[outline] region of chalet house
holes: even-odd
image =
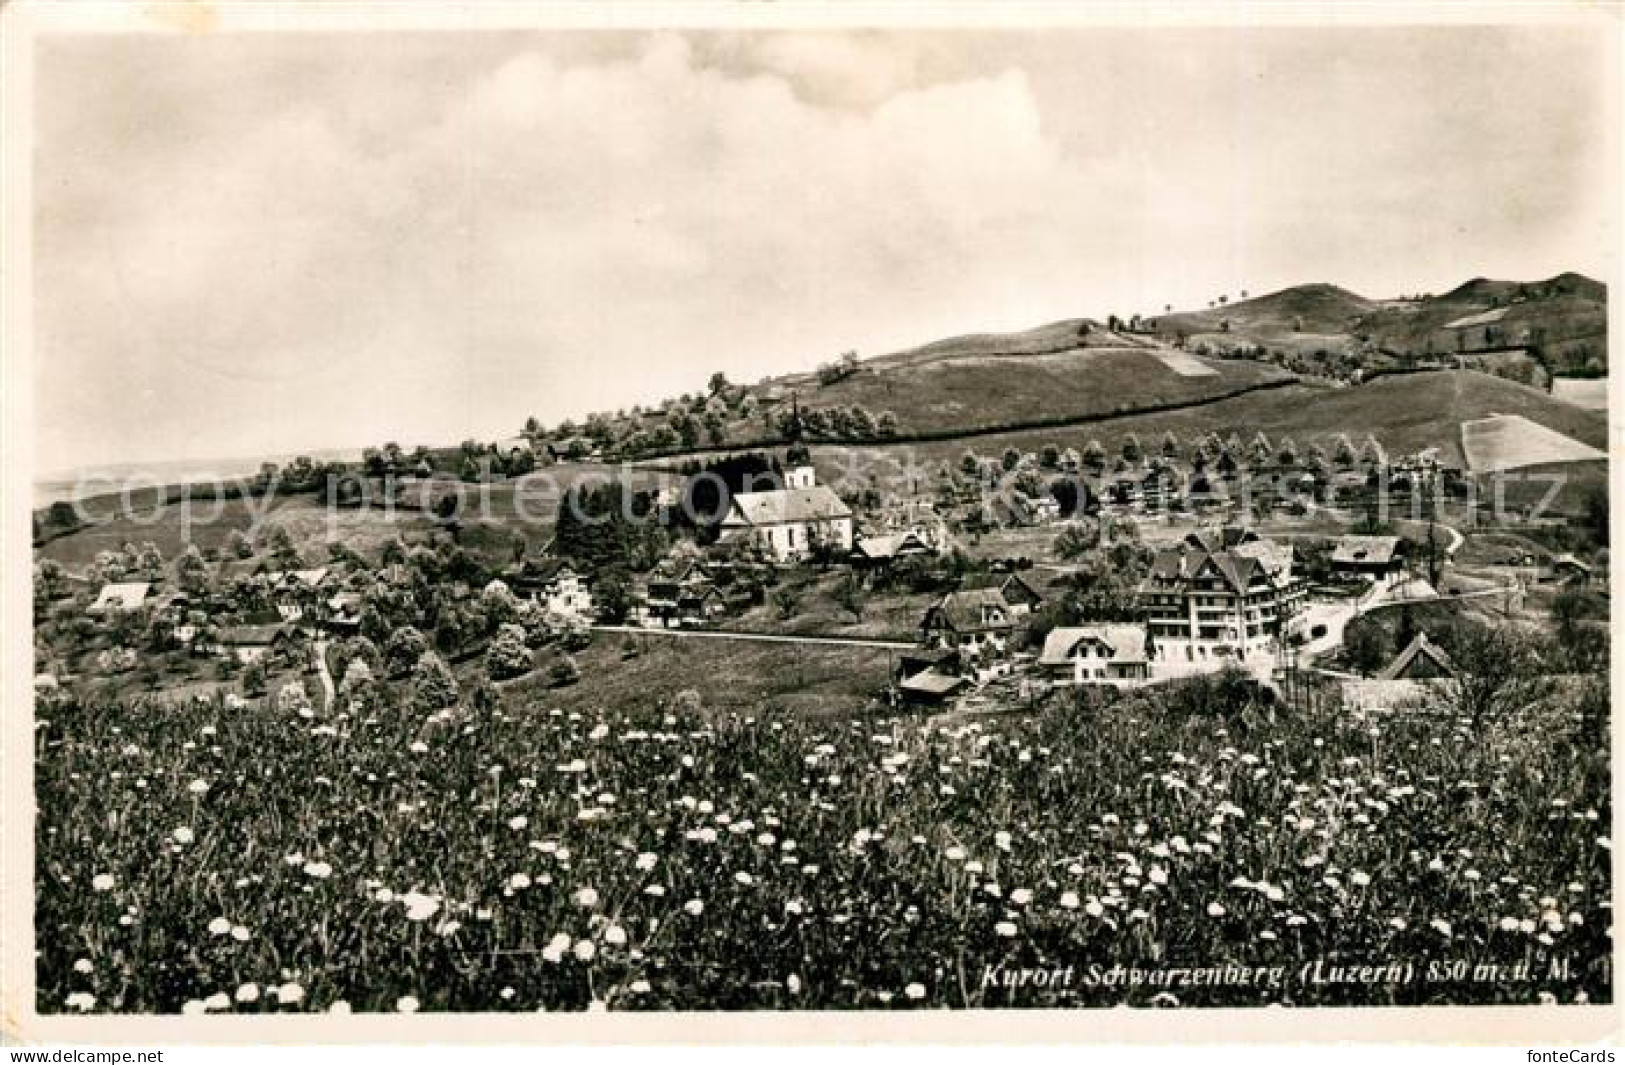
[[[117,611],[136,611],[146,606],[152,586],[150,582],[115,582],[103,586],[96,599],[86,610],[93,614],[105,614]]]
[[[1400,538],[1393,536],[1373,536],[1345,535],[1336,541],[1330,561],[1331,570],[1335,574],[1347,577],[1366,577],[1379,580],[1391,577],[1399,573],[1404,565]]]
[[[1149,680],[1150,656],[1147,645],[1147,627],[1142,624],[1098,624],[1076,627],[1057,628],[1048,634],[1038,661],[1039,669],[1057,684],[1084,685],[1097,684],[1125,687],[1141,684]]]
[[[702,566],[689,564],[649,577],[645,599],[645,612],[649,620],[668,626],[699,623],[711,620],[723,613],[727,605],[724,595]]]
[[[298,621],[313,613],[320,600],[319,592],[328,579],[329,571],[327,567],[318,567],[309,569],[285,571],[269,574],[272,581],[272,598],[279,616],[285,621]]]
[[[549,558],[536,558],[526,557],[521,563],[504,568],[500,574],[500,579],[522,598],[537,598],[539,594],[565,566],[561,559]]]
[[[536,600],[548,613],[589,620],[594,616],[594,601],[586,578],[575,572],[569,565],[562,565],[537,593]]]
[[[960,590],[973,590],[989,588],[997,590],[1013,617],[1023,616],[1037,609],[1043,603],[1043,596],[1025,579],[1017,573],[993,573],[969,577],[962,582]]]
[[[236,658],[242,664],[272,660],[287,660],[294,652],[294,630],[284,623],[271,624],[240,625],[221,628],[218,639],[222,652]]]
[[[1454,668],[1447,654],[1429,640],[1425,634],[1419,633],[1375,679],[1384,681],[1399,680],[1430,680],[1446,678],[1454,675]]]
[[[754,544],[776,561],[800,559],[821,543],[844,555],[853,547],[853,518],[851,510],[830,488],[815,484],[812,466],[786,470],[784,489],[735,494],[721,526],[723,540],[743,540]]]
[[[1306,584],[1292,575],[1293,549],[1261,538],[1249,530],[1228,528],[1218,533],[1192,532],[1180,545],[1157,552],[1150,572],[1138,590],[1138,600],[1147,615],[1150,632],[1161,659],[1193,663],[1246,656],[1272,651],[1288,619],[1295,613],[1306,592]]]
[[[910,530],[905,532],[865,537],[857,541],[852,553],[853,565],[877,568],[887,566],[901,558],[929,556],[935,553],[933,548],[918,531]]]
[[[1001,654],[1008,648],[1015,626],[1015,614],[999,588],[990,587],[968,590],[959,590],[946,595],[928,610],[922,623],[923,642],[929,647],[973,653]]]

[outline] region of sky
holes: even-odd
[[[851,348],[870,356],[961,333],[1027,328],[1053,319],[1201,307],[1218,295],[1329,281],[1373,297],[1446,290],[1475,275],[1534,281],[1570,269],[1612,282],[1617,248],[1614,35],[1580,28],[1297,28],[1008,32],[544,32],[51,36],[37,42],[34,189],[36,468],[282,453],[386,442],[445,444],[512,435],[530,414],[548,423],[695,390],[717,369],[739,382],[813,366]]]

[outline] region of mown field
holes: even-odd
[[[587,681],[574,690],[512,692],[490,709],[424,717],[391,706],[309,719],[258,705],[230,714],[211,701],[166,710],[101,703],[42,710],[36,727],[38,1007],[43,1011],[188,1012],[672,1009],[1565,1002],[1610,1000],[1609,765],[1606,736],[1583,733],[1572,709],[1536,711],[1481,727],[1425,713],[1365,718],[1328,707],[1289,713],[1251,709],[1215,717],[1156,696],[955,724],[628,706],[618,690],[593,698]],[[1091,964],[1149,970],[1230,964],[1281,967],[1280,982],[1196,987],[1087,983]],[[1343,985],[1304,981],[1300,966],[1315,960],[1337,964],[1411,962],[1414,980]],[[986,978],[989,972],[1075,966],[1074,983],[1013,989]],[[1484,963],[1529,966],[1527,980],[1472,978]]]
[[[1081,449],[1091,440],[1097,440],[1113,455],[1131,432],[1151,448],[1169,431],[1185,445],[1212,432],[1226,438],[1235,433],[1246,444],[1260,431],[1276,442],[1289,435],[1301,450],[1319,442],[1331,455],[1337,435],[1346,433],[1357,447],[1372,434],[1393,457],[1436,446],[1443,460],[1464,467],[1460,423],[1494,414],[1516,414],[1594,448],[1607,448],[1607,422],[1602,412],[1582,410],[1527,387],[1471,371],[1442,371],[1385,377],[1357,387],[1340,388],[1295,384],[1180,410],[1116,417],[1078,426],[970,436],[963,439],[883,446],[827,446],[814,452],[822,477],[831,479],[869,470],[881,479],[895,475],[898,462],[909,458],[918,463],[957,463],[966,450],[997,457],[1007,448],[1036,452],[1048,444]],[[1574,509],[1585,487],[1597,481],[1591,463],[1571,463],[1566,467],[1572,481],[1557,501],[1565,509]],[[1533,467],[1510,476],[1509,499],[1545,490],[1519,486],[1541,469]]]
[[[1285,381],[1291,376],[1277,367],[1245,361],[1203,360],[1215,373],[1195,376],[1176,372],[1148,350],[1126,346],[1075,348],[1060,352],[1009,357],[993,354],[945,355],[864,372],[826,387],[809,386],[800,392],[800,403],[810,408],[857,405],[875,412],[889,410],[895,414],[902,433],[984,429],[1016,424],[1125,412],[1156,405],[1206,400],[1263,383]]]

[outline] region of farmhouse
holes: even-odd
[[[1149,679],[1149,655],[1147,647],[1147,627],[1142,624],[1101,624],[1054,629],[1046,638],[1038,663],[1041,670],[1056,683],[1077,685],[1096,684],[1124,687],[1143,683]]]
[[[931,546],[919,532],[911,530],[905,532],[865,537],[858,541],[852,553],[852,560],[855,565],[882,566],[888,565],[900,558],[924,556],[934,553]]]
[[[272,592],[277,612],[286,621],[300,621],[312,612],[319,600],[318,592],[327,581],[329,570],[326,566],[307,569],[285,571],[269,574],[273,584]]]
[[[1159,658],[1190,662],[1248,656],[1271,651],[1286,621],[1306,594],[1306,585],[1292,576],[1292,547],[1265,540],[1249,530],[1227,528],[1219,533],[1192,533],[1176,547],[1159,551],[1137,597],[1147,613],[1151,637],[1159,647]]]
[[[97,598],[87,609],[91,614],[102,614],[114,611],[132,611],[142,609],[146,604],[151,588],[150,582],[119,582],[106,584],[100,591]]]
[[[978,653],[1003,653],[1008,646],[1015,624],[1015,614],[999,589],[991,587],[951,592],[928,609],[922,624],[923,641],[929,647]]]
[[[1042,595],[1034,589],[1029,582],[1016,573],[993,573],[966,577],[961,585],[961,590],[996,589],[1013,616],[1017,617],[1025,615],[1038,608],[1043,602]]]
[[[1404,564],[1400,538],[1393,536],[1374,536],[1346,535],[1336,540],[1330,562],[1333,573],[1350,577],[1359,576],[1380,579],[1390,577],[1400,572]]]
[[[292,652],[294,631],[284,623],[230,626],[220,631],[219,642],[223,652],[231,655],[244,664],[280,657]]]
[[[721,591],[701,565],[691,563],[649,576],[643,605],[647,616],[668,626],[697,623],[712,619],[724,611],[726,603]]]
[[[802,557],[815,547],[822,545],[843,553],[851,550],[853,543],[853,518],[851,510],[830,488],[815,484],[812,466],[792,468],[786,472],[784,489],[735,494],[721,527],[723,540],[742,539],[755,544],[776,560],[783,561]]]
[[[590,620],[594,610],[594,601],[586,579],[567,565],[562,565],[538,591],[535,599],[550,613]]]

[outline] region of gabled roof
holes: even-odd
[[[1017,573],[990,573],[969,575],[962,579],[959,589],[965,591],[987,589],[995,589],[999,591],[1006,602],[1012,604],[1019,599],[1029,600],[1034,603],[1042,601],[1043,597],[1029,582]]]
[[[905,692],[936,697],[944,697],[953,693],[968,683],[964,678],[938,672],[935,668],[930,668],[905,679],[900,686]]]
[[[1454,674],[1454,667],[1444,650],[1428,640],[1426,634],[1420,633],[1413,640],[1387,667],[1377,674],[1375,679],[1384,680],[1404,679],[1419,659],[1430,660],[1439,671],[1448,674]]]
[[[1233,525],[1227,525],[1220,529],[1196,530],[1186,535],[1184,543],[1210,553],[1215,553],[1248,543],[1261,541],[1261,537],[1253,530]]]
[[[222,644],[236,646],[260,646],[269,645],[290,632],[286,624],[233,625],[220,630],[219,640]]]
[[[1293,548],[1249,534],[1244,538],[1232,536],[1227,529],[1223,536],[1192,532],[1180,546],[1162,549],[1155,556],[1145,585],[1152,585],[1183,582],[1209,571],[1221,578],[1232,591],[1243,593],[1260,576],[1277,587],[1290,577],[1293,558]],[[1217,545],[1232,540],[1238,541],[1222,549]]]
[[[811,487],[735,494],[728,517],[723,522],[724,526],[760,526],[796,522],[812,522],[851,517],[851,510],[828,486],[816,485]]]
[[[151,582],[117,582],[104,585],[95,601],[88,607],[92,611],[104,611],[109,609],[132,610],[139,609],[145,602],[151,588]]]
[[[926,624],[938,617],[949,628],[962,633],[998,630],[1011,627],[1009,605],[999,587],[955,591],[946,595],[927,613]],[[996,610],[1001,620],[983,620],[989,609]]]
[[[326,578],[329,572],[329,567],[325,566],[293,570],[281,570],[265,574],[283,583],[295,583],[302,584],[308,587],[315,587],[321,584]]]
[[[1399,538],[1394,536],[1345,535],[1336,542],[1331,560],[1335,564],[1388,564],[1393,560],[1400,543]]]
[[[915,531],[910,531],[862,538],[854,547],[854,553],[870,559],[891,559],[902,553],[929,553],[931,548]]]
[[[1111,661],[1134,665],[1146,662],[1146,626],[1138,624],[1098,624],[1078,627],[1058,628],[1050,632],[1046,638],[1039,660],[1039,665],[1063,665],[1071,662],[1077,647],[1092,640],[1105,645],[1112,650]]]

